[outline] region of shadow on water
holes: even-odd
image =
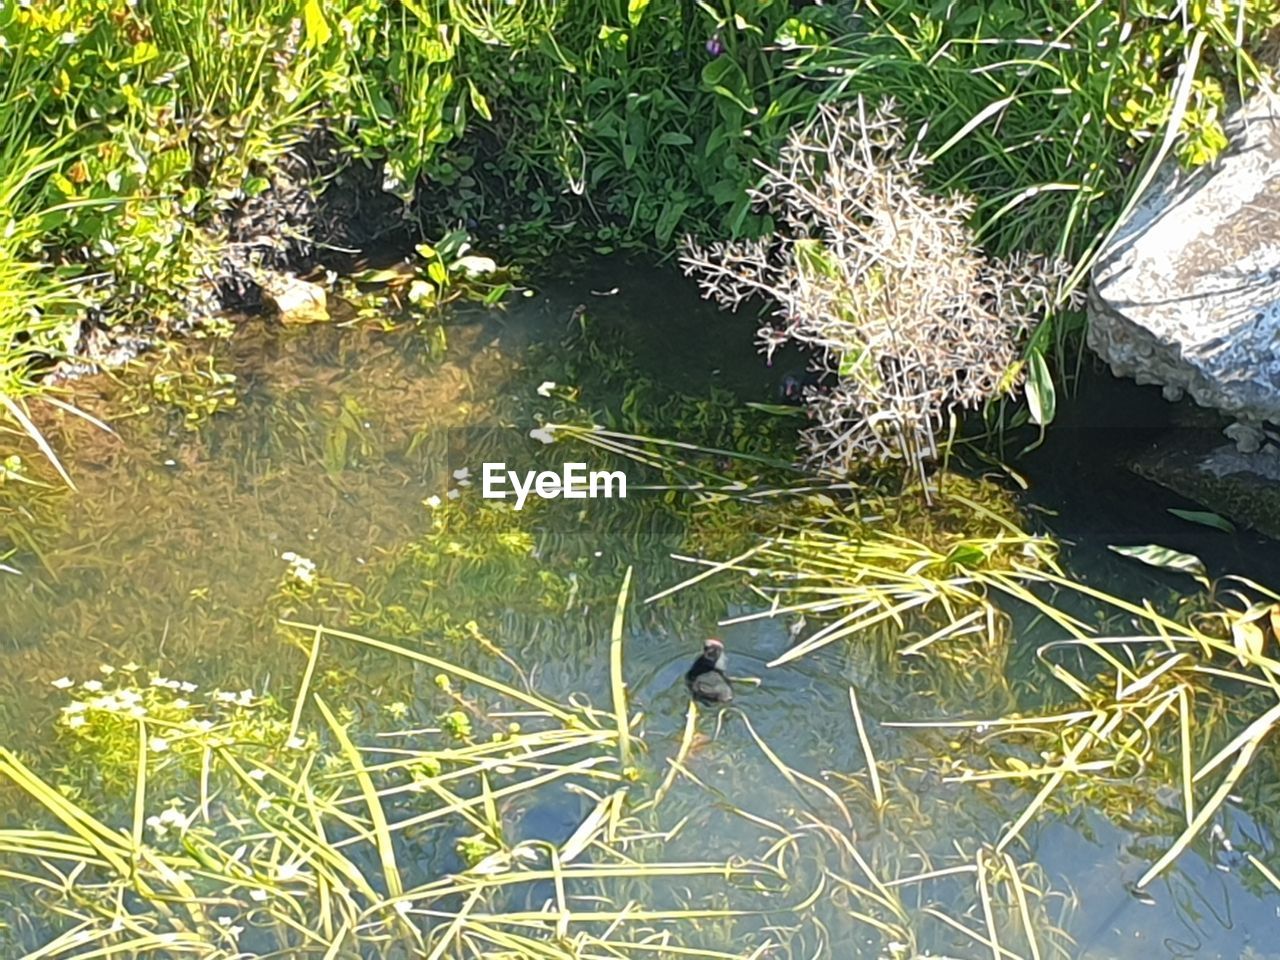
[[[680,541],[679,515],[659,510],[661,491],[551,519],[529,549],[508,530],[509,563],[492,562],[500,534],[488,534],[474,563],[455,576],[439,557],[465,555],[469,544],[423,539],[434,521],[428,499],[479,495],[454,472],[479,451],[473,430],[492,427],[494,449],[528,459],[543,454],[528,438],[527,405],[544,372],[530,367],[588,312],[598,333],[662,390],[703,395],[711,383],[744,400],[774,402],[782,371],[766,368],[752,346],[754,318],[717,314],[673,273],[601,262],[499,312],[460,307],[445,320],[449,350],[436,358],[417,330],[283,329],[250,319],[235,340],[214,347],[217,369],[236,375],[236,403],[190,430],[184,413],[155,402],[144,374],[80,384],[76,401],[90,413],[110,417],[129,396],[151,410],[115,420],[116,438],[67,417],[45,423],[79,483],[80,493],[42,492],[29,510],[7,502],[1,519],[19,550],[5,561],[22,573],[0,575],[0,603],[7,614],[0,666],[0,732],[56,766],[61,755],[54,724],[63,696],[50,682],[65,676],[81,684],[131,660],[156,673],[226,689],[250,688],[290,704],[305,657],[276,628],[277,617],[303,614],[506,671],[474,638],[480,635],[527,670],[529,684],[551,696],[609,702],[608,622],[622,569],[635,565],[634,598],[645,598],[687,573],[668,557]],[[929,758],[953,748],[944,735],[890,728],[885,721],[934,717],[938,701],[899,700],[854,648],[767,667],[792,641],[785,618],[717,628],[716,621],[740,610],[718,594],[693,590],[658,605],[632,604],[625,656],[633,709],[644,714],[640,778],[651,787],[687,747],[663,810],[663,857],[672,860],[774,855],[795,865],[789,903],[822,892],[810,914],[781,921],[742,921],[758,938],[788,939],[792,956],[900,957],[881,934],[853,917],[839,877],[863,878],[836,834],[860,845],[871,869],[887,878],[925,872],[996,838],[1027,798],[1016,791],[984,791],[946,781]],[[1078,942],[1064,953],[1092,957],[1240,957],[1274,922],[1275,894],[1247,887],[1202,851],[1189,851],[1143,904],[1125,890],[1151,861],[1151,839],[1088,809],[1050,816],[1028,833],[1018,859],[1039,861],[1056,906],[1048,911]],[[1090,413],[1056,433],[1022,467],[1034,483],[1028,500],[1060,511],[1047,525],[1076,541],[1072,571],[1145,590],[1161,576],[1134,571],[1105,551],[1107,541],[1162,539],[1194,551],[1188,537],[1226,537],[1167,524],[1166,501],[1103,459],[1095,421]],[[376,730],[381,702],[402,697],[415,717],[431,676],[375,657],[322,664],[321,682],[361,703],[356,720]],[[583,786],[559,782],[501,806],[509,839],[564,843],[593,806]],[[720,715],[703,710],[691,742],[684,744],[687,698],[681,678],[704,635],[724,637],[738,682],[735,703]],[[888,788],[904,798],[877,812],[866,785],[866,760],[851,723],[849,686],[865,689],[862,706]],[[973,879],[910,886],[906,907],[953,909],[977,930]],[[412,861],[423,877],[464,867],[455,849],[460,830],[424,833]],[[1273,571],[1260,543],[1241,533],[1204,559],[1264,576]],[[302,603],[287,588],[288,551],[310,559],[332,587]],[[971,938],[939,925],[919,948],[959,957],[991,955]],[[681,901],[726,907],[734,898],[726,884],[669,882]],[[555,894],[544,881],[512,894],[529,910]],[[781,770],[769,751],[793,770],[830,786],[829,796]],[[589,398],[601,410],[620,403],[621,395]]]
[[[1182,519],[1169,512],[1171,508],[1193,511],[1208,509],[1134,473],[1127,464],[1188,431],[1212,434],[1212,442],[1226,443],[1212,417],[1191,418],[1163,399],[1159,387],[1138,385],[1112,376],[1102,363],[1090,355],[1072,395],[1062,400],[1047,440],[1014,464],[1032,484],[1027,501],[1055,512],[1043,524],[1072,546],[1068,555],[1081,571],[1133,569],[1133,565],[1115,562],[1106,549],[1108,544],[1127,545],[1155,543],[1201,557],[1213,577],[1231,573],[1247,575],[1263,583],[1280,583],[1280,545],[1246,528],[1230,534]],[[1022,443],[1035,438],[1023,435]]]

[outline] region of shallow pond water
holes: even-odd
[[[47,490],[0,516],[15,549],[0,576],[0,733],[48,774],[66,763],[56,721],[67,694],[54,681],[103,682],[122,671],[291,701],[306,662],[305,644],[277,623],[282,616],[354,629],[491,667],[497,662],[467,638],[481,630],[546,696],[609,701],[608,626],[624,569],[636,570],[625,645],[625,672],[633,708],[643,713],[640,778],[659,779],[681,749],[688,700],[680,678],[705,635],[725,638],[739,694],[732,710],[699,716],[696,736],[660,812],[666,860],[765,856],[782,840],[795,866],[785,900],[803,907],[700,930],[705,945],[749,953],[754,944],[784,944],[760,956],[901,957],[904,947],[851,915],[842,881],[863,883],[858,857],[888,879],[948,866],[996,839],[1029,795],[946,782],[930,761],[951,735],[884,725],[896,720],[994,716],[1010,705],[1010,683],[1034,687],[1028,634],[988,702],[919,691],[905,700],[877,676],[877,662],[836,646],[777,668],[766,666],[792,644],[794,623],[783,617],[717,628],[716,621],[752,610],[753,596],[690,589],[658,605],[638,603],[691,573],[669,557],[683,535],[679,510],[658,509],[666,491],[634,490],[631,499],[545,515],[528,545],[511,533],[487,533],[472,567],[423,566],[421,540],[437,506],[476,497],[478,460],[498,454],[529,465],[550,454],[528,437],[538,384],[556,370],[555,343],[588,313],[602,352],[581,364],[624,364],[612,393],[580,398],[589,409],[627,410],[683,392],[715,403],[774,402],[781,371],[767,369],[753,350],[751,318],[718,315],[673,273],[605,261],[495,311],[459,306],[442,323],[448,349],[424,326],[284,329],[249,318],[235,339],[212,347],[216,371],[233,374],[235,404],[196,419],[159,401],[145,376],[77,384],[75,400],[86,411],[110,418],[129,397],[151,409],[113,420],[114,436],[75,418],[50,416],[45,425],[80,488],[75,494]],[[1012,851],[1019,863],[1038,862],[1047,955],[1091,957],[1274,957],[1280,895],[1208,844],[1195,845],[1140,899],[1127,890],[1171,837],[1082,808],[1043,814]],[[1062,512],[1036,521],[1072,539],[1072,573],[1134,596],[1171,593],[1186,584],[1107,555],[1105,544],[1143,533],[1143,520],[1181,503],[1094,457],[1090,496],[1068,480],[1073,453],[1056,457],[1050,445],[1029,463],[1027,503]],[[392,702],[416,719],[429,677],[374,656],[343,653],[320,663],[326,696],[345,697],[361,730],[378,731]],[[513,838],[564,842],[593,805],[583,793],[558,785],[502,806]],[[905,905],[981,930],[981,905],[971,876],[958,875],[910,886]],[[1243,561],[1260,580],[1277,567],[1269,545],[1249,535],[1194,534],[1215,574]],[[894,802],[881,814],[872,808],[848,697],[854,685]],[[634,896],[726,906],[752,891],[675,877]],[[991,956],[991,948],[941,921],[927,924],[915,948],[948,957]],[[415,853],[420,879],[461,867],[449,835]],[[1272,840],[1238,808],[1220,818],[1228,837],[1270,851]],[[304,557],[328,586],[305,596],[289,588],[298,567]],[[205,395],[228,400],[232,387],[197,378]],[[830,791],[796,780],[772,756]],[[203,352],[193,349],[186,368],[200,372]],[[857,857],[830,834],[856,838]],[[458,557],[468,546],[449,542],[442,552]],[[1132,500],[1116,503],[1108,478]],[[545,888],[522,894],[534,906]]]

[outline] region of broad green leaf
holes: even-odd
[[[946,557],[946,563],[970,569],[976,569],[982,566],[986,559],[986,553],[978,546],[965,540],[953,546]]]
[[[664,205],[655,225],[655,237],[660,244],[664,245],[669,241],[671,236],[689,204],[687,200],[668,200]]]
[[[1137,546],[1124,546],[1108,545],[1108,549],[1118,554],[1136,559],[1151,566],[1185,573],[1194,577],[1208,587],[1209,583],[1208,573],[1203,563],[1198,557],[1158,545],[1149,544]]]
[[[1170,513],[1180,518],[1229,533],[1235,533],[1235,527],[1230,521],[1215,513],[1207,511],[1197,511],[1174,508],[1169,508]]]
[[[1032,350],[1028,357],[1026,394],[1032,420],[1036,425],[1044,427],[1053,421],[1056,411],[1056,394],[1046,361],[1039,350]]]
[[[811,26],[799,18],[793,17],[787,19],[778,29],[775,35],[775,43],[784,48],[791,48],[799,46],[811,46],[816,44],[820,38],[818,32]]]
[[[191,154],[187,149],[179,147],[161,153],[152,160],[150,167],[151,182],[158,185],[163,185],[171,181],[182,178],[192,168]]]
[[[701,79],[707,87],[753,116],[757,112],[746,76],[736,62],[728,56],[722,56],[709,61],[701,70]]]
[[[632,27],[638,26],[644,16],[646,9],[649,4],[650,0],[629,0],[628,5],[628,19]]]
[[[50,180],[59,192],[68,197],[75,197],[76,191],[74,184],[63,174],[55,171],[50,176]]]
[[[134,44],[132,52],[127,62],[132,65],[140,65],[146,63],[159,56],[159,51],[157,46],[153,43],[146,41],[139,41]]]
[[[314,49],[323,47],[328,41],[332,34],[319,0],[307,0],[303,9],[303,17],[306,35],[306,43]]]
[[[625,30],[605,24],[600,27],[598,37],[604,47],[616,51],[625,51],[629,38],[629,33]],[[588,95],[593,91],[587,90]]]
[[[1247,664],[1246,656],[1257,658],[1262,655],[1265,642],[1265,634],[1259,622],[1270,614],[1271,608],[1267,605],[1257,603],[1232,623],[1232,644],[1241,654],[1241,664]]]
[[[470,101],[473,107],[482,118],[488,121],[492,121],[492,115],[486,99],[480,92],[472,81],[468,79]]]

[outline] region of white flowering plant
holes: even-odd
[[[107,665],[100,673],[107,679],[58,677],[50,685],[67,692],[69,700],[61,709],[57,723],[72,756],[88,762],[69,764],[69,769],[84,770],[95,791],[114,797],[132,792],[143,751],[152,786],[176,788],[193,773],[198,774],[207,752],[234,743],[250,757],[267,757],[288,741],[288,721],[274,699],[247,688],[237,690],[203,689],[195,682],[145,672],[134,663],[117,668]],[[77,785],[67,784],[79,794]]]

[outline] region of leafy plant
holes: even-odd
[[[947,424],[956,411],[979,406],[1007,387],[1022,335],[1031,327],[1035,313],[1053,302],[1063,270],[1031,260],[1000,262],[982,256],[967,225],[971,204],[959,197],[939,197],[921,189],[922,160],[906,151],[902,127],[885,104],[873,113],[859,103],[855,108],[823,110],[812,125],[794,130],[776,167],[765,167],[765,183],[750,196],[779,220],[776,236],[737,243],[687,244],[681,261],[686,272],[696,276],[705,295],[732,309],[757,296],[770,301],[774,320],[758,333],[767,356],[789,341],[815,349],[822,367],[840,378],[832,390],[808,399],[819,424],[805,432],[813,461],[844,475],[866,459],[899,458],[924,480],[926,464],[944,457]]]

